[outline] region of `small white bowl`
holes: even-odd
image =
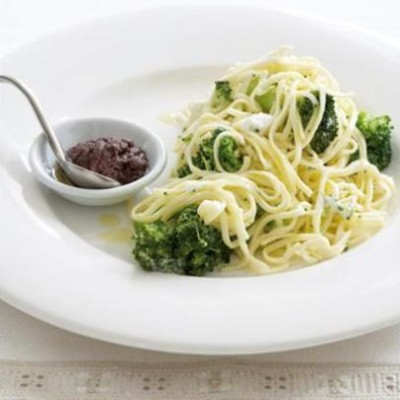
[[[102,137],[126,138],[131,140],[146,152],[149,162],[149,167],[144,176],[131,183],[108,189],[89,189],[81,188],[62,183],[54,178],[53,171],[56,164],[56,159],[48,144],[44,134],[39,135],[31,146],[29,154],[29,162],[35,177],[43,184],[65,198],[73,202],[84,205],[101,206],[115,204],[126,200],[145,188],[160,175],[166,164],[166,152],[163,144],[158,137],[145,129],[131,122],[110,118],[86,118],[65,121],[53,126],[54,131],[62,144],[65,150],[79,143]]]

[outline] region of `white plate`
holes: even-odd
[[[132,263],[129,245],[106,243],[99,237],[108,229],[97,222],[104,209],[80,207],[57,197],[35,182],[27,165],[27,149],[39,130],[24,100],[10,88],[2,87],[3,102],[0,111],[0,207],[1,225],[0,258],[0,296],[12,305],[55,325],[90,336],[128,345],[168,351],[216,354],[252,353],[298,348],[342,339],[386,326],[400,320],[400,292],[399,243],[398,191],[394,201],[388,226],[367,243],[337,258],[309,268],[270,276],[233,278],[198,278],[144,273]],[[344,90],[354,90],[359,102],[379,112],[392,114],[395,126],[399,126],[400,51],[380,40],[361,32],[265,8],[232,6],[193,6],[143,10],[67,30],[28,46],[2,60],[2,70],[20,78],[34,89],[54,122],[73,116],[106,116],[130,119],[156,132],[171,150],[178,130],[161,122],[159,116],[166,112],[179,109],[189,101],[204,97],[212,82],[229,66],[239,61],[251,60],[282,44],[294,44],[297,53],[317,56],[337,76]],[[399,147],[397,143],[390,173],[399,185]],[[107,210],[121,215],[121,225],[129,229],[129,218],[122,207]]]

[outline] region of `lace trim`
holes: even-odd
[[[232,359],[228,360],[175,364],[101,363],[36,363],[0,362],[0,400],[17,400],[37,399],[44,400],[168,400],[280,400],[363,400],[400,399],[400,365],[366,365],[333,364],[326,365],[310,364],[270,364]]]

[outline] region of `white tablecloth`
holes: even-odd
[[[400,399],[400,330],[397,326],[358,338],[315,348],[274,354],[224,359],[213,357],[186,356],[152,352],[109,344],[76,335],[45,324],[0,302],[0,361],[0,398],[23,398],[31,396],[35,398],[114,398],[157,398],[170,399],[186,398],[245,399],[272,399],[279,398],[302,399],[355,398],[387,398]],[[0,55],[28,41],[64,26],[130,10],[141,5],[136,0],[0,0]],[[400,41],[400,2],[393,0],[337,0],[328,3],[316,0],[281,0],[277,2],[266,0],[262,3],[354,23],[378,32],[395,41]],[[310,363],[308,369],[297,367],[292,363]],[[181,362],[186,365],[184,369],[176,369]],[[102,361],[115,362],[110,364],[95,364]],[[342,367],[335,363],[351,363]]]

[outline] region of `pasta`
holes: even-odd
[[[316,58],[294,56],[290,48],[283,47],[254,62],[235,66],[219,81],[221,86],[228,81],[225,92],[229,101],[224,104],[215,91],[206,102],[194,104],[175,116],[175,121],[182,126],[183,132],[177,143],[177,165],[165,187],[154,189],[149,196],[133,207],[132,220],[142,222],[167,221],[185,207],[196,205],[198,214],[204,223],[218,229],[226,246],[230,248],[235,256],[226,269],[246,269],[256,273],[268,273],[315,263],[333,257],[362,242],[379,230],[384,224],[387,206],[394,189],[393,180],[368,161],[366,142],[356,125],[359,112],[350,94],[342,92],[333,76]],[[315,138],[323,122],[324,113],[329,107],[334,107],[336,130],[335,136],[321,153],[314,150],[319,147]],[[240,161],[235,170],[223,157],[221,147],[229,145]],[[312,110],[306,121],[299,111],[299,98],[306,99]],[[212,144],[211,154],[205,153],[204,143]],[[358,159],[351,159],[357,151]],[[327,104],[334,97],[334,104]]]

